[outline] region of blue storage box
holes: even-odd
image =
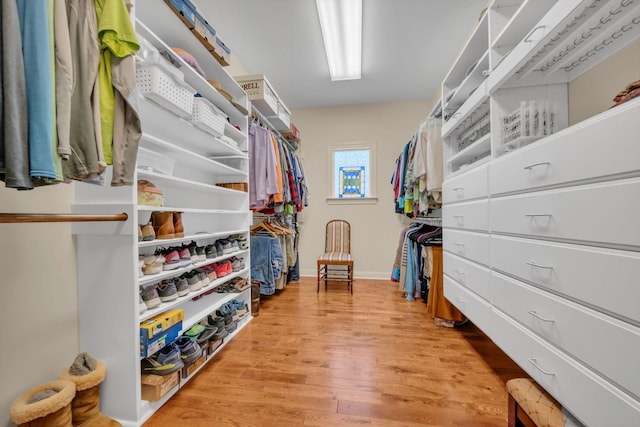
[[[182,321],[180,321],[157,335],[156,333],[153,337],[149,338],[148,330],[141,328],[140,331],[140,357],[149,357],[164,347],[170,344],[177,339],[182,328]]]
[[[230,48],[226,46],[222,40],[218,37],[216,37],[216,43],[213,51],[215,56],[221,64],[221,65],[225,66],[229,65],[230,61],[230,56],[231,52]]]
[[[171,8],[180,18],[185,24],[188,28],[193,29],[195,25],[195,6],[188,0],[164,0]]]

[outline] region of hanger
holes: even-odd
[[[265,232],[273,237],[277,237],[277,233],[275,229],[271,227],[271,225],[263,221],[264,222],[260,222],[251,228],[250,231],[253,234],[264,234]]]

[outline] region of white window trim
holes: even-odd
[[[356,142],[347,144],[332,145],[328,147],[328,153],[330,160],[330,170],[328,182],[328,190],[326,200],[328,204],[374,204],[378,202],[376,187],[377,176],[376,171],[377,160],[376,159],[376,147],[375,143],[361,142]],[[360,197],[353,197],[341,198],[335,197],[334,193],[335,185],[334,181],[335,175],[335,164],[334,153],[337,151],[351,151],[354,150],[369,150],[369,196],[364,198]]]

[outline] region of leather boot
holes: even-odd
[[[72,416],[71,403],[76,393],[76,388],[74,382],[63,380],[57,380],[36,387],[21,395],[12,405],[10,411],[11,420],[17,425],[23,427],[72,427]],[[49,396],[41,399],[39,396]]]
[[[173,212],[173,223],[175,236],[176,238],[180,238],[184,237],[184,229],[181,216],[183,212]]]
[[[175,233],[173,223],[173,212],[163,212],[155,211],[151,213],[151,218],[156,238],[159,239],[172,239],[175,237]]]
[[[150,222],[140,227],[142,228],[141,229],[142,237],[142,241],[150,241],[155,239],[155,231],[152,223]]]
[[[94,359],[86,353],[81,353],[76,359],[71,367],[62,372],[61,378],[75,383],[76,390],[76,394],[71,403],[72,421],[74,427],[112,427],[121,426],[121,424],[100,412],[100,385],[104,380],[106,376],[106,368],[103,363]]]

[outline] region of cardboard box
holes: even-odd
[[[207,49],[207,50],[212,51],[215,49],[216,37],[216,31],[206,19],[196,9],[195,16],[195,25],[192,31],[194,34]]]
[[[190,365],[183,368],[182,373],[183,377],[186,378],[193,374],[199,367],[203,365],[207,358],[207,353],[203,352],[202,356],[195,361],[195,362]]]
[[[247,192],[248,192],[248,183],[244,182],[240,183],[219,183],[215,185],[218,186],[232,189],[240,191]]]
[[[170,344],[177,339],[182,328],[182,322],[179,322],[167,330],[157,334],[151,338],[148,337],[147,331],[141,328],[140,333],[140,357],[148,357],[154,354],[164,347]]]
[[[168,375],[141,375],[141,390],[142,399],[150,402],[154,402],[159,400],[171,390],[179,384],[181,371],[180,370]]]
[[[252,103],[261,113],[267,117],[273,116],[278,114],[278,97],[270,84],[264,75],[260,74],[250,75],[236,76],[235,78],[247,95],[248,98]]]
[[[195,11],[196,9],[192,2],[188,0],[165,0],[165,2],[183,22],[189,29],[193,29],[195,26]]]
[[[222,345],[223,341],[223,339],[218,339],[220,340],[214,340],[216,341],[210,340],[208,342],[208,355],[212,355],[215,351],[217,349]]]
[[[178,336],[182,328],[182,321],[184,317],[184,311],[179,309],[174,309],[156,316],[145,321],[140,324],[140,357],[149,357],[167,345],[173,342]]]

